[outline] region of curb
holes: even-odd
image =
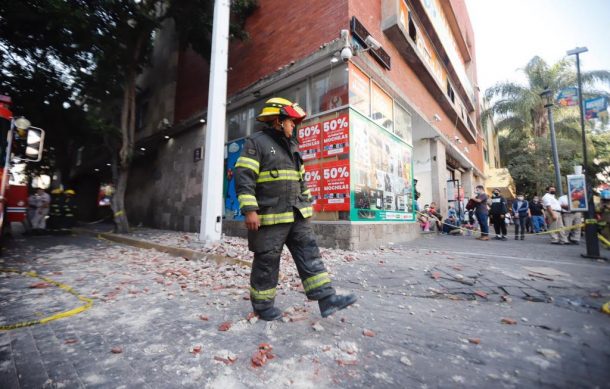
[[[79,234],[87,234],[99,238],[143,249],[152,249],[166,253],[172,256],[184,258],[188,260],[201,261],[212,261],[219,265],[223,264],[236,265],[251,267],[251,262],[243,260],[215,254],[207,254],[197,251],[189,249],[163,245],[143,240],[128,237],[123,235],[112,233],[101,233],[79,228],[73,228],[72,231]]]

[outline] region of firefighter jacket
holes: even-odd
[[[295,208],[304,218],[312,217],[311,194],[304,180],[305,169],[298,148],[297,140],[286,138],[283,133],[267,127],[262,131],[255,133],[247,140],[240,156],[236,163],[236,191],[242,213],[257,211],[261,226],[295,222]]]

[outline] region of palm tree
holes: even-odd
[[[547,135],[548,124],[547,113],[540,95],[544,90],[548,88],[555,92],[567,87],[572,87],[577,84],[574,61],[570,59],[564,59],[552,65],[548,65],[542,58],[535,55],[522,70],[526,78],[527,84],[523,85],[515,82],[502,82],[488,89],[485,93],[486,99],[491,102],[490,108],[483,113],[483,118],[490,117],[494,118],[496,128],[500,131],[508,130],[509,134],[531,138],[539,137]],[[591,71],[582,73],[583,87],[583,98],[598,96],[610,97],[609,92],[598,87],[603,84],[610,85],[610,71]],[[559,134],[568,137],[577,135],[578,117],[578,107],[573,107],[569,109],[556,110],[555,126]]]

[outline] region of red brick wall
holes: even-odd
[[[273,73],[279,68],[290,63],[307,57],[318,50],[320,46],[339,37],[339,30],[349,28],[347,0],[309,0],[297,1],[275,0],[260,0],[258,9],[247,19],[245,28],[250,35],[250,39],[243,42],[236,41],[231,43],[229,53],[228,97],[265,76]],[[181,121],[206,108],[209,77],[209,65],[190,50],[180,54],[178,69],[175,122]]]
[[[347,5],[347,0],[307,0],[297,1],[275,0],[260,0],[258,9],[247,19],[246,29],[250,34],[250,40],[246,42],[236,42],[230,46],[229,62],[232,69],[229,74],[228,91],[229,96],[257,81],[262,77],[275,72],[278,68],[288,64],[292,61],[303,59],[319,49],[322,44],[329,42],[339,37],[340,30],[348,28],[349,24]]]
[[[187,50],[179,53],[177,72],[175,103],[174,123],[178,123],[183,120],[188,119],[198,112],[204,110],[207,106],[209,75],[209,66],[207,62],[192,50]]]

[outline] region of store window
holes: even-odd
[[[412,121],[410,113],[408,111],[398,104],[395,104],[395,134],[404,140],[407,144],[412,144]]]
[[[372,91],[372,109],[371,118],[378,124],[393,133],[393,99],[377,85],[373,82]]]
[[[312,98],[311,115],[338,108],[348,104],[348,73],[345,66],[339,66],[312,78]]]
[[[368,117],[370,114],[370,79],[362,71],[352,65],[350,68],[350,75],[349,102],[352,107]]]
[[[308,112],[309,105],[307,99],[307,80],[283,90],[275,94],[276,96],[284,98],[292,102],[297,103],[304,109]]]
[[[229,113],[227,126],[228,128],[228,139],[229,141],[248,136],[252,132],[253,118],[255,117],[254,108],[252,107],[247,107],[239,110],[230,114]]]

